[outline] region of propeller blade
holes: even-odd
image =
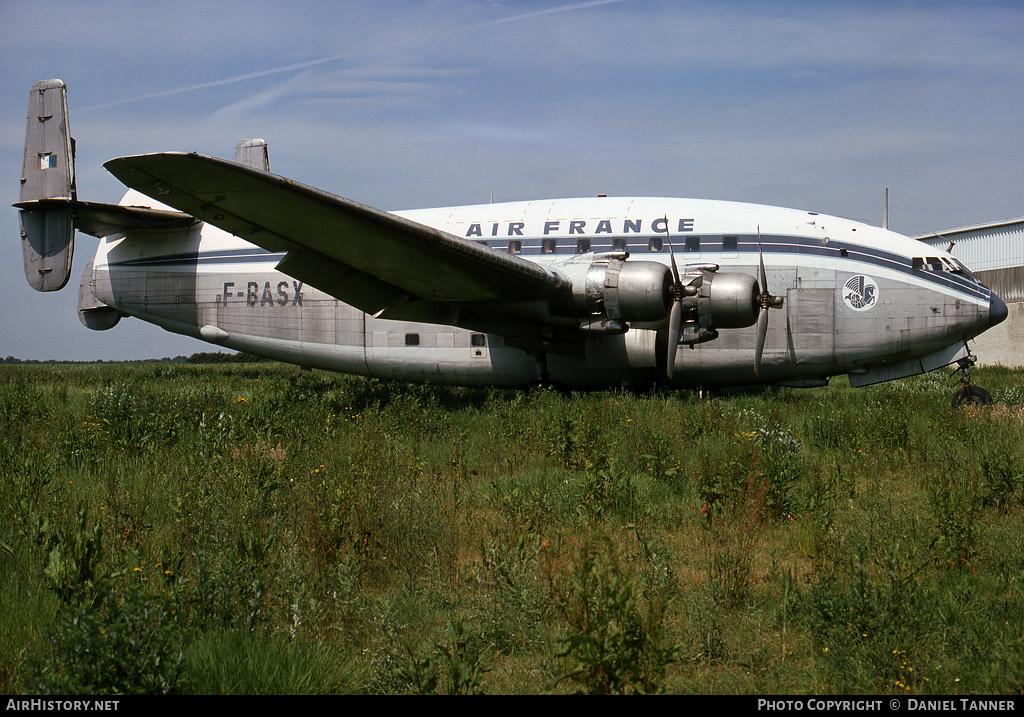
[[[758,315],[756,329],[756,342],[754,362],[754,369],[755,375],[759,375],[763,351],[766,339],[768,324],[768,312],[769,310],[767,306],[762,306]]]
[[[668,243],[670,253],[671,265],[673,273],[673,277],[676,284],[680,284],[681,280],[674,253],[674,249],[668,225],[667,214],[665,217],[666,236]]]
[[[665,226],[673,276],[672,297],[672,303],[669,316],[669,326],[667,336],[666,377],[671,380],[680,337],[683,310],[682,305],[683,291],[681,279],[676,260],[668,222],[667,215],[665,215]]]
[[[673,377],[674,367],[680,337],[682,310],[682,304],[678,301],[674,301],[670,311],[667,341],[666,375],[669,380]]]
[[[760,283],[760,287],[762,292],[762,296],[770,295],[767,283],[767,279],[761,242],[761,238],[759,224],[757,229],[758,235],[759,261],[760,261],[759,270],[759,275],[758,279]]]
[[[758,280],[760,284],[760,290],[759,301],[760,305],[756,327],[756,339],[754,363],[754,369],[755,375],[759,375],[768,327],[770,308],[780,308],[783,303],[782,298],[773,296],[769,289],[761,242],[760,228],[758,224],[759,273]]]

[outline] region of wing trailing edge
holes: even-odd
[[[166,153],[118,158],[104,164],[126,186],[271,251],[287,251],[281,270],[373,315],[402,304],[418,304],[417,313],[423,313],[423,304],[473,304],[546,299],[568,291],[566,277],[532,262],[483,247],[471,241],[237,162],[194,154]],[[431,311],[437,315],[449,311],[436,305]]]

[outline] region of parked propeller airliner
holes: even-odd
[[[81,201],[77,197],[64,82],[49,79],[32,86],[19,210],[28,283],[40,291],[60,290],[69,279],[75,229],[101,239],[80,283],[79,316],[87,328],[109,329],[128,315],[214,344],[309,367],[380,377],[449,384],[524,387],[543,381],[581,389],[622,385],[722,386],[760,383],[815,387],[844,372],[857,387],[974,361],[965,342],[1006,318],[1006,305],[953,256],[884,229],[813,212],[720,201],[658,198],[557,199],[395,212],[382,211],[270,173],[266,143],[258,139],[239,142],[234,162],[195,154],[163,153],[117,158],[104,166],[130,189],[119,205]]]

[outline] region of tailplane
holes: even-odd
[[[21,179],[20,200],[18,204],[25,273],[30,285],[38,291],[57,291],[67,284],[70,275],[74,245],[73,209],[76,198],[74,162],[74,142],[70,135],[65,84],[59,79],[36,82],[30,91],[24,159]]]
[[[29,284],[38,291],[58,291],[68,284],[72,265],[76,229],[98,237],[132,230],[185,228],[199,222],[193,216],[169,210],[78,201],[75,177],[75,144],[70,134],[66,84],[58,79],[35,82],[30,91],[20,195],[17,204],[25,273]],[[236,161],[262,171],[269,171],[268,143],[261,138],[240,141],[236,148]]]

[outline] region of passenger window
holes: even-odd
[[[577,243],[577,247],[576,249],[577,253],[588,253],[591,249],[591,243],[589,239],[579,239]]]
[[[405,346],[420,346],[420,337],[418,333],[406,333],[405,336]]]
[[[648,249],[652,252],[658,252],[662,251],[663,247],[663,242],[661,237],[651,237],[649,241]]]
[[[508,244],[508,252],[511,254],[520,254],[522,251],[522,240],[510,240]]]
[[[738,258],[738,236],[734,235],[726,235],[722,237],[722,258]]]
[[[701,237],[697,236],[685,236],[685,251],[693,253],[700,252]]]
[[[471,346],[476,347],[482,347],[486,346],[486,334],[475,333],[471,335]]]
[[[543,239],[541,246],[541,250],[543,254],[551,254],[555,253],[556,249],[556,240],[552,239]]]
[[[626,251],[627,247],[627,240],[624,238],[615,238],[612,242],[612,251]]]

